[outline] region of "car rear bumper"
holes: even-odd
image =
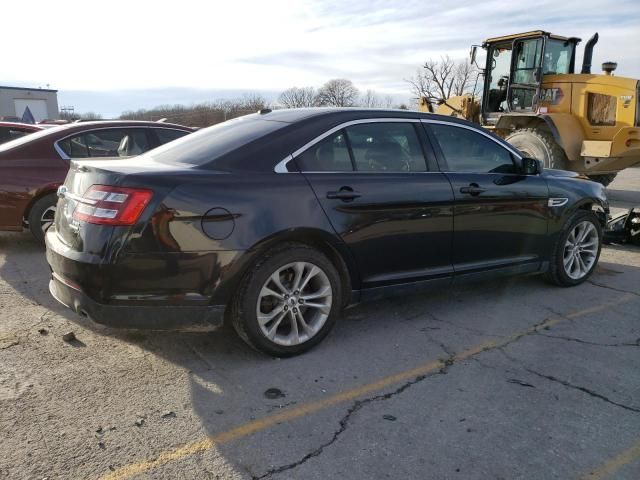
[[[116,328],[155,330],[206,331],[212,330],[222,325],[224,317],[225,306],[212,305],[185,306],[177,305],[114,305],[102,304],[95,301],[79,289],[73,287],[53,272],[49,285],[49,289],[52,295],[57,301],[71,309],[80,315],[89,318],[97,323]]]
[[[172,257],[165,261],[150,261],[147,257],[122,264],[107,264],[98,256],[69,249],[57,236],[55,232],[49,231],[46,236],[47,260],[52,271],[49,289],[55,299],[77,313],[101,324],[117,328],[164,330],[209,331],[221,326],[223,322],[226,302],[215,302],[211,296],[201,293],[207,284],[200,280],[207,277],[192,268],[185,276],[185,259]],[[167,263],[176,271],[173,276],[167,270]]]

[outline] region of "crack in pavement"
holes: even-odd
[[[409,321],[422,318],[426,316],[435,321],[459,329],[471,332],[477,335],[493,337],[500,337],[504,335],[491,333],[478,329],[461,325],[451,321],[442,319],[432,312],[428,311],[422,311],[418,313],[412,314],[402,310],[406,310],[404,304],[395,299],[390,299],[390,303],[401,310],[400,313],[404,321]]]
[[[434,376],[447,374],[450,367],[462,360],[473,359],[477,355],[485,352],[503,348],[527,336],[538,333],[539,328],[543,328],[554,320],[547,318],[533,325],[525,331],[507,338],[503,343],[467,350],[465,354],[451,354],[447,358],[439,360],[443,366],[438,371],[428,374],[420,375],[398,387],[394,391],[355,401],[339,422],[339,427],[328,441],[324,443],[298,460],[269,470],[261,475],[252,475],[252,480],[260,480],[296,468],[311,459],[320,456],[326,448],[334,444],[348,428],[350,418],[367,404],[377,401],[384,400],[397,396],[414,385]],[[436,341],[446,353],[450,349]]]
[[[573,384],[567,381],[554,376],[541,373],[528,367],[521,361],[512,356],[503,350],[505,346],[496,347],[504,356],[512,362],[521,366],[525,371],[538,377],[546,379],[553,382],[558,383],[568,388],[580,391],[588,395],[613,405],[635,413],[640,413],[640,408],[623,404],[612,400],[602,394],[588,388]]]
[[[567,341],[580,343],[590,345],[596,346],[615,347],[624,347],[628,346],[633,347],[640,347],[640,336],[635,343],[606,343],[594,342],[580,339],[573,337],[555,335],[538,332],[538,335],[550,338],[559,339]]]
[[[349,425],[349,421],[352,416],[366,405],[370,403],[382,400],[386,400],[400,394],[412,386],[423,381],[427,378],[437,375],[446,374],[449,366],[453,364],[451,361],[444,361],[440,370],[431,374],[427,374],[418,376],[414,379],[403,384],[394,391],[355,401],[342,418],[339,423],[339,427],[328,441],[324,443],[298,460],[288,464],[273,468],[260,476],[252,475],[252,480],[260,480],[298,467],[312,458],[317,457],[323,453],[324,449],[330,446],[337,441],[340,436],[346,431]]]
[[[633,291],[613,287],[599,283],[593,280],[589,279],[587,282],[588,283],[601,288],[610,290],[615,291],[621,293],[625,293],[634,295],[640,297],[640,293]]]
[[[154,457],[143,461],[122,466],[101,477],[104,480],[122,480],[148,471],[157,467],[197,453],[206,451],[215,446],[238,440],[284,422],[289,422],[338,405],[349,405],[346,415],[341,417],[340,425],[330,440],[295,462],[278,467],[273,467],[262,475],[252,474],[253,479],[262,479],[292,469],[319,455],[330,445],[336,442],[340,435],[346,431],[354,414],[368,404],[374,401],[386,399],[399,394],[412,386],[438,374],[448,373],[449,367],[467,360],[472,360],[481,353],[505,347],[525,337],[536,334],[542,329],[546,330],[559,323],[589,315],[620,304],[636,300],[636,296],[627,294],[613,300],[572,312],[560,317],[548,317],[519,331],[489,339],[460,351],[444,360],[435,359],[412,368],[376,380],[345,391],[341,391],[328,397],[303,404],[286,411],[250,421],[229,430],[208,436],[204,439],[192,442],[163,451]],[[366,396],[392,388],[392,385],[402,385],[389,393],[379,394],[366,399]]]

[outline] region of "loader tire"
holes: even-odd
[[[542,161],[545,168],[562,169],[566,169],[568,161],[565,152],[556,142],[551,133],[543,130],[532,128],[526,128],[518,130],[506,137],[506,141],[515,147],[528,157],[537,159]]]
[[[589,175],[590,179],[599,183],[606,187],[616,178],[617,174],[618,173],[611,173],[611,174]]]

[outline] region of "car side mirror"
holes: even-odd
[[[522,159],[521,165],[522,173],[526,175],[537,175],[542,173],[544,167],[543,162],[537,159],[526,157]]]
[[[477,51],[477,46],[475,45],[474,44],[471,48],[470,53],[470,63],[473,64],[475,63]]]

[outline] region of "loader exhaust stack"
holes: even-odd
[[[588,41],[585,46],[582,66],[581,73],[584,74],[591,74],[592,59],[593,49],[595,45],[598,41],[599,37],[597,31]]]

